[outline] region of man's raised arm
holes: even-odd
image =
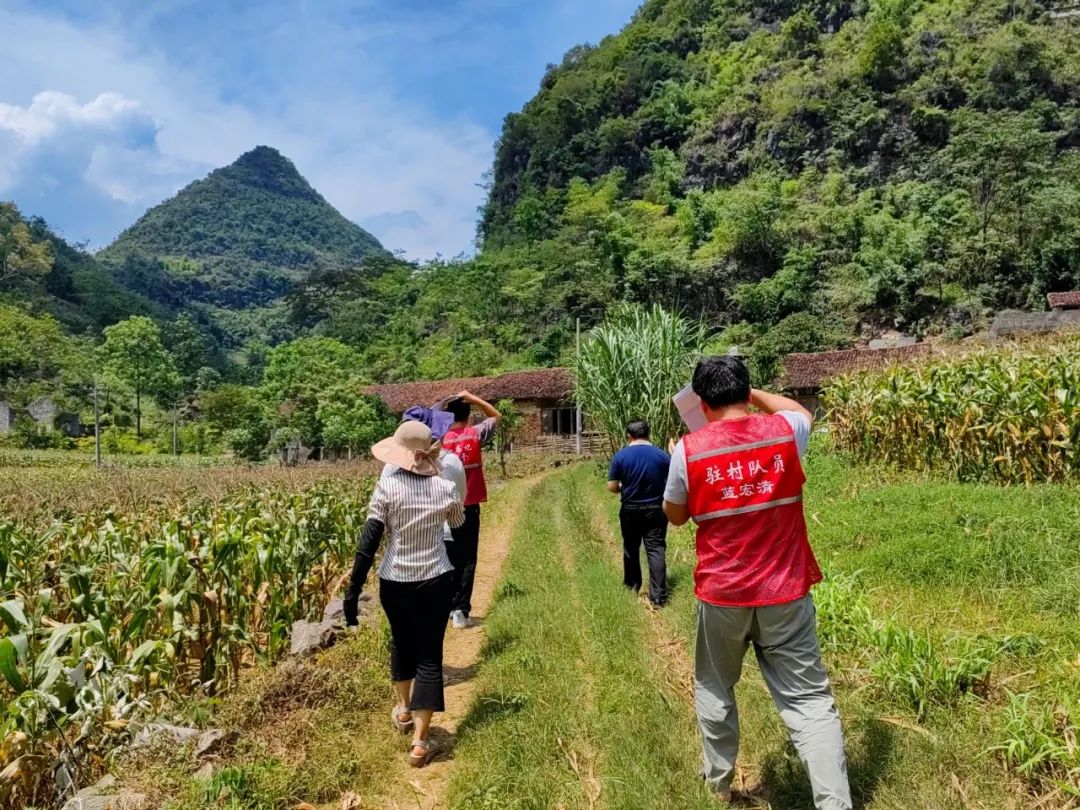
[[[781,395],[769,393],[758,389],[751,389],[750,403],[759,410],[771,414],[781,411],[790,411],[802,414],[813,424],[814,418],[810,411],[793,399]]]
[[[501,421],[502,415],[494,405],[464,389],[458,394],[458,398],[463,400],[479,408],[484,414],[486,418],[491,418],[497,423]]]

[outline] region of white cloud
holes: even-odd
[[[152,204],[173,192],[203,167],[162,155],[157,143],[158,124],[138,102],[115,92],[106,92],[83,104],[67,93],[50,90],[37,93],[26,107],[0,103],[0,135],[8,147],[0,158],[0,193],[29,186],[58,195],[70,193],[72,183],[84,182],[110,199],[128,205]]]
[[[67,126],[101,129],[114,129],[139,115],[139,104],[116,93],[103,93],[86,105],[79,105],[75,98],[67,94],[53,91],[45,91],[35,95],[31,104],[26,108],[0,103],[0,129],[5,129],[19,135],[26,143],[33,143],[55,135],[58,129]]]
[[[101,246],[115,236],[118,222],[128,222],[184,185],[261,143],[273,146],[289,157],[322,194],[351,220],[371,223],[374,234],[390,249],[403,249],[414,259],[471,250],[477,208],[484,196],[476,184],[490,164],[495,133],[468,121],[444,121],[396,96],[368,43],[353,32],[333,33],[326,18],[313,18],[303,46],[294,31],[268,33],[283,56],[268,61],[274,81],[243,86],[243,76],[222,61],[220,42],[186,44],[184,50],[165,54],[135,27],[128,39],[115,18],[109,25],[70,21],[27,7],[0,13],[0,194],[14,196],[30,214],[43,214],[73,237]],[[321,46],[339,63],[344,44],[352,44],[356,58],[350,66],[334,63],[335,72],[313,63],[311,50]],[[91,191],[100,195],[102,209],[64,202],[72,183],[81,183],[80,200]],[[379,223],[379,214],[415,210],[418,223]],[[273,14],[250,24],[279,25]],[[258,50],[264,43],[255,40],[244,47]],[[318,83],[329,72],[335,81]]]

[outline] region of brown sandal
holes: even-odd
[[[410,710],[404,706],[396,706],[392,709],[391,716],[391,720],[395,729],[402,734],[406,734],[411,732],[414,724]],[[409,714],[409,720],[403,722],[399,717],[403,714]]]
[[[409,762],[412,767],[417,768],[422,768],[431,762],[439,752],[437,746],[433,740],[420,740],[414,739],[411,744],[409,756]],[[414,753],[415,748],[420,748],[425,751],[421,756]]]

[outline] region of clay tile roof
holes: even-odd
[[[574,393],[574,372],[564,368],[553,368],[511,372],[487,377],[459,378],[436,381],[377,385],[368,387],[364,392],[379,397],[392,411],[401,412],[414,405],[430,406],[465,389],[493,403],[501,399],[525,399],[566,400]]]
[[[1047,298],[1049,306],[1053,309],[1063,309],[1080,308],[1080,291],[1070,291],[1064,292],[1048,293]]]
[[[856,349],[814,353],[791,354],[785,357],[783,374],[780,381],[786,390],[820,389],[831,379],[853,371],[881,369],[893,364],[906,362],[926,354],[929,350],[928,344],[917,344],[910,346],[887,349],[867,350]]]

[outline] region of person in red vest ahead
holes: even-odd
[[[455,420],[442,439],[443,447],[457,455],[464,465],[466,477],[465,522],[460,528],[451,530],[453,541],[446,546],[455,571],[456,585],[451,605],[451,620],[455,628],[462,629],[470,626],[471,599],[477,561],[480,526],[480,504],[487,501],[486,483],[483,470],[482,446],[489,440],[501,418],[499,411],[489,403],[465,390],[446,405]],[[475,426],[469,424],[473,404],[484,413],[485,418]]]
[[[733,689],[740,677],[744,655],[752,643],[760,669],[810,778],[816,807],[827,810],[852,809],[841,723],[819,649],[811,589],[822,577],[808,540],[802,502],[804,475],[799,457],[805,452],[812,424],[811,413],[791,399],[752,389],[745,364],[735,356],[702,358],[695,369],[692,385],[708,424],[684,437],[673,450],[663,509],[675,526],[693,519],[697,526],[695,588],[698,599],[696,653],[696,709],[703,738],[704,777],[723,800],[730,801],[739,737],[738,715]]]

